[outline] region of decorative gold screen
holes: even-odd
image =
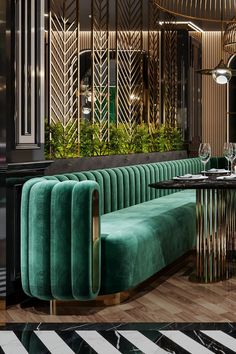
[[[79,97],[78,93],[79,81],[79,2],[76,0],[64,0],[60,2],[56,0],[50,0],[49,25],[49,112],[49,119],[51,124],[60,124],[64,134],[69,134],[71,138],[71,143],[78,143],[79,139]]]
[[[117,0],[117,64],[117,122],[124,124],[130,135],[132,135],[136,124],[142,121],[143,117],[143,71],[142,20],[143,13],[142,2],[138,0],[128,1]]]
[[[49,0],[49,120],[52,125],[58,124],[61,129],[70,139],[72,144],[79,144],[80,138],[80,120],[85,119],[98,126],[96,133],[100,142],[109,142],[110,111],[112,106],[112,120],[118,124],[122,123],[132,137],[136,125],[145,120],[155,127],[164,120],[173,125],[176,125],[177,105],[177,33],[173,21],[173,17],[168,17],[164,25],[160,26],[159,21],[159,12],[154,0],[148,1],[148,22],[145,18],[145,28],[143,22],[144,16],[147,12],[143,10],[144,1],[136,0],[129,1],[115,0],[116,31],[110,31],[109,12],[111,5],[108,0],[89,0],[89,9],[91,5],[91,31],[86,32],[80,32],[79,21],[79,0]],[[80,41],[87,51],[91,50],[91,68],[86,71],[90,75],[84,91],[85,84],[80,80]],[[161,62],[160,55],[162,49],[163,62]],[[85,105],[87,109],[85,115]]]
[[[173,16],[167,16],[162,33],[163,39],[163,76],[163,113],[165,122],[172,126],[176,126],[177,120],[177,87],[178,83],[177,60],[177,33],[176,29]]]
[[[108,23],[109,17],[109,0],[92,0],[92,74],[92,119],[93,123],[97,123],[99,126],[99,135],[98,137],[100,141],[109,141],[109,66],[110,59]]]
[[[149,0],[149,20],[148,43],[148,121],[154,129],[160,122],[160,88],[161,84],[160,75],[160,30],[159,19],[160,15],[157,6],[154,5],[153,0]]]

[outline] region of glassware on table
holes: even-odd
[[[236,156],[235,153],[236,153],[235,149],[235,145],[234,143],[226,142],[225,144],[224,142],[223,153],[224,157],[227,159],[228,163],[228,170],[232,171],[230,172],[233,173],[234,173],[233,168],[233,162]],[[229,161],[231,164],[231,170],[229,167]]]
[[[235,167],[234,162],[236,158],[236,143],[232,143],[233,147],[233,155],[231,163],[231,173],[235,174],[236,172],[234,167],[234,165]]]
[[[209,143],[201,143],[199,147],[198,154],[199,157],[204,166],[204,170],[203,174],[205,175],[206,169],[206,165],[209,160],[211,156],[211,148]]]

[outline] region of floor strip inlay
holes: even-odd
[[[58,334],[53,331],[48,331],[42,330],[44,331],[34,331],[34,332],[40,340],[47,348],[52,354],[75,354],[60,337]]]
[[[99,354],[123,354],[118,350],[105,339],[96,331],[91,330],[89,331],[76,331],[77,334],[85,341]]]
[[[140,350],[145,354],[161,354],[168,353],[167,351],[161,348],[151,341],[141,333],[137,331],[133,330],[128,330],[130,331],[116,331],[119,333],[136,347]]]
[[[236,352],[236,339],[223,332],[219,330],[201,330],[202,334],[203,333],[217,342],[218,342],[231,350]]]
[[[4,352],[6,354],[26,354],[28,353],[22,344],[13,331],[0,331],[0,346]]]
[[[186,350],[190,352],[188,353],[195,354],[212,354],[213,352],[206,348],[189,337],[185,334],[179,331],[172,330],[169,330],[165,331],[158,331],[162,334]]]

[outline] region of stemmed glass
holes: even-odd
[[[199,147],[198,154],[199,157],[204,166],[204,172],[203,172],[205,175],[206,165],[209,160],[211,156],[211,148],[209,143],[201,143]]]
[[[236,158],[236,143],[232,143],[233,147],[233,157],[231,163],[231,172],[234,173],[235,173],[234,168],[234,161]]]
[[[229,168],[229,161],[231,164],[231,173],[234,173],[233,168],[233,162],[236,157],[236,147],[234,143],[233,143],[227,142],[229,143],[224,143],[223,152],[224,157],[227,159],[228,163],[228,170]]]

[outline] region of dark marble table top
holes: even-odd
[[[192,179],[184,180],[176,180],[174,179],[162,181],[150,184],[149,183],[149,187],[150,187],[158,189],[235,189],[236,187],[236,178],[231,180],[217,180],[219,179],[209,177],[208,179],[200,180],[190,180]]]

